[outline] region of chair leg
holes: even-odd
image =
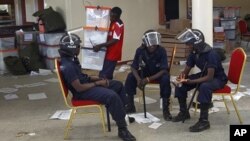
[[[224,95],[222,95],[222,98],[224,103],[227,110],[227,113],[230,114],[229,108],[228,107],[226,103],[226,101]]]
[[[231,94],[230,96],[231,100],[235,109],[236,113],[241,124],[243,124],[243,122],[237,107],[235,102]]]
[[[64,132],[64,139],[68,139],[69,130],[71,127],[72,122],[76,112],[76,109],[72,109],[69,120],[68,121],[67,125]]]
[[[100,111],[100,117],[102,124],[104,135],[106,133],[105,120],[104,111],[103,113],[104,109],[103,111],[103,105],[102,105],[98,106],[98,107]]]
[[[106,109],[107,121],[108,128],[108,132],[111,132],[110,119],[109,113],[108,109]]]

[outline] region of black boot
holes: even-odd
[[[135,113],[136,111],[134,103],[134,95],[128,95],[128,103],[125,107],[126,109],[126,113]]]
[[[200,132],[202,131],[210,128],[210,124],[208,120],[208,110],[211,104],[209,103],[205,103],[207,104],[200,104],[200,110],[201,108],[200,114],[200,118],[198,122],[189,128],[190,132]]]
[[[184,98],[178,98],[180,109],[180,111],[177,116],[173,117],[172,121],[174,122],[178,122],[188,119],[190,119],[190,115],[188,110],[187,112],[187,108],[186,99]]]
[[[136,141],[136,138],[131,134],[127,128],[127,125],[125,119],[124,120],[118,121],[116,121],[116,123],[118,127],[118,136],[124,141]]]
[[[172,120],[172,116],[169,110],[170,100],[169,98],[162,98],[162,102],[163,112],[163,116],[166,121],[171,121]]]

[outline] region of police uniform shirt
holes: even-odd
[[[79,80],[81,84],[88,83],[90,82],[90,79],[88,75],[81,72],[81,66],[78,59],[76,58],[62,58],[61,61],[61,67],[60,65],[62,72],[65,83],[68,88],[72,93],[74,98],[77,99],[78,99],[78,95],[80,95],[80,93],[75,90],[71,84],[74,80],[79,79]]]
[[[207,71],[207,68],[213,68],[215,69],[214,76],[216,78],[223,81],[223,80],[227,80],[227,77],[222,66],[220,57],[216,51],[212,49],[212,50],[209,51],[205,53],[198,54],[194,53],[190,53],[190,54],[187,60],[187,66],[191,67],[191,68],[195,66],[196,65],[200,70],[204,70],[203,69],[207,61],[207,63],[205,71]]]
[[[132,67],[137,70],[141,67],[143,71],[144,76],[149,76],[153,75],[157,73],[161,70],[166,69],[168,68],[168,64],[166,51],[163,47],[159,46],[157,48],[154,52],[150,54],[147,50],[146,47],[142,47],[137,48],[135,56],[133,62],[131,66]]]

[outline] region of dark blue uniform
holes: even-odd
[[[215,68],[214,77],[211,81],[204,82],[200,84],[198,91],[199,91],[198,100],[201,103],[210,103],[212,98],[212,95],[213,91],[224,87],[224,86],[227,82],[227,77],[222,66],[220,57],[216,51],[212,49],[212,50],[209,51],[205,53],[195,54],[196,53],[191,53],[188,58],[187,61],[186,65],[192,68],[196,65],[201,71],[205,70],[204,75],[208,74],[207,73],[207,69],[210,68]],[[187,84],[183,84],[182,87],[176,87],[175,92],[175,96],[181,98],[187,98],[187,91],[188,91],[196,87],[196,84],[191,84],[193,85]],[[199,73],[188,76],[188,79],[192,80],[201,77],[201,72],[199,72]],[[204,65],[206,68],[204,70]]]
[[[101,103],[105,104],[112,116],[115,121],[119,121],[124,119],[125,115],[125,111],[124,106],[127,102],[127,101],[124,88],[122,83],[118,81],[112,80],[109,81],[109,85],[108,88],[97,86],[89,89],[83,92],[77,92],[73,87],[71,84],[74,80],[79,79],[80,83],[82,84],[91,82],[89,77],[88,75],[81,72],[81,67],[79,62],[77,58],[62,58],[61,61],[61,68],[64,79],[66,83],[66,85],[72,93],[73,94],[73,98],[78,99],[93,100],[98,101]]]
[[[154,75],[155,74],[162,70],[167,70],[168,68],[168,63],[167,59],[166,50],[162,47],[159,46],[152,54],[149,53],[145,47],[139,47],[136,51],[136,53],[132,64],[131,67],[137,70],[141,69],[140,68],[141,66],[142,72],[139,73],[142,73],[143,78]],[[156,80],[157,81],[159,82],[160,86],[160,96],[163,98],[169,98],[171,94],[170,77],[168,73],[164,73],[161,77]],[[128,74],[125,84],[125,88],[128,95],[135,95],[136,93],[137,82],[132,72]]]

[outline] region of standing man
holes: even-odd
[[[68,87],[72,94],[74,99],[93,100],[97,101],[101,103],[106,104],[105,105],[115,121],[118,127],[118,135],[122,140],[127,141],[136,141],[136,138],[131,134],[127,128],[127,125],[125,119],[125,114],[126,116],[125,109],[126,98],[125,91],[123,85],[120,81],[103,79],[98,77],[89,76],[86,74],[82,73],[81,66],[79,61],[77,57],[80,52],[80,45],[81,41],[78,35],[72,34],[71,35],[65,34],[60,40],[60,46],[59,53],[61,57],[61,67],[63,78],[67,87]]]
[[[128,74],[125,84],[125,88],[128,95],[128,104],[126,107],[126,112],[128,113],[132,113],[136,112],[135,106],[134,103],[134,96],[136,93],[136,89],[137,87],[142,90],[147,83],[154,81],[158,82],[160,85],[160,96],[163,100],[162,104],[163,110],[163,116],[166,121],[168,121],[172,119],[172,117],[169,110],[171,90],[170,82],[170,78],[168,70],[168,64],[166,50],[162,47],[160,45],[160,33],[157,32],[153,30],[149,30],[144,33],[142,41],[142,45],[138,48],[137,48],[133,62],[131,66],[131,70],[132,72]]]
[[[205,41],[204,35],[200,30],[194,29],[186,29],[178,35],[177,34],[177,39],[185,43],[192,48],[192,52],[190,54],[187,59],[186,66],[183,72],[177,77],[177,81],[183,84],[179,87],[176,87],[175,91],[175,95],[178,99],[179,104],[180,108],[180,111],[177,116],[173,117],[173,122],[177,122],[185,120],[190,118],[190,114],[187,110],[187,106],[186,102],[187,96],[187,92],[197,87],[199,93],[197,98],[200,104],[200,117],[198,122],[189,128],[190,132],[199,132],[210,128],[210,124],[208,120],[208,113],[209,107],[211,103],[213,91],[224,87],[227,82],[227,77],[222,66],[222,59],[216,50],[212,49]],[[195,74],[189,75],[190,70],[196,65],[201,71],[201,72]]]
[[[121,60],[122,50],[123,41],[124,33],[124,26],[123,22],[120,18],[122,11],[119,7],[113,7],[111,10],[110,15],[110,19],[111,23],[110,24],[107,42],[93,46],[94,51],[97,52],[103,47],[105,47],[107,48],[106,55],[104,61],[103,69],[99,72],[99,77],[110,79],[113,79],[113,75],[117,61]]]

